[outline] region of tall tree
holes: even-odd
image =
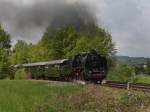
[[[90,35],[89,33],[84,31],[80,31],[76,30],[73,26],[68,26],[63,28],[55,30],[54,30],[50,27],[47,29],[42,38],[36,46],[35,49],[37,49],[35,53],[33,54],[36,59],[37,57],[37,59],[36,61],[44,59],[42,60],[49,60],[65,58],[71,56],[75,55],[79,53],[88,51],[92,49],[98,50],[97,51],[101,54],[106,56],[110,56],[114,55],[115,51],[115,47],[110,34],[108,32],[101,28],[95,27],[95,29]],[[41,58],[38,59],[38,57],[39,57]]]
[[[31,55],[31,61],[34,62],[42,61],[46,61],[50,60],[49,53],[49,49],[42,44],[42,42],[38,42],[37,44],[33,46],[31,52],[30,51]]]
[[[109,35],[109,31],[108,33],[105,29],[99,28],[97,26],[97,28],[94,35],[93,36],[92,38],[91,36],[91,40],[93,40],[91,43],[91,48],[95,49],[96,50],[101,54],[105,55],[106,56],[113,56],[116,52],[115,45],[112,41],[112,38],[110,34]]]
[[[13,52],[10,57],[10,59],[12,64],[19,64],[31,62],[31,57],[30,52],[32,48],[32,45],[28,45],[25,41],[21,40],[18,40],[18,41],[14,47]]]
[[[41,54],[40,57],[46,60],[50,60],[64,58],[68,56],[72,50],[76,45],[77,37],[78,39],[78,34],[73,27],[69,26],[70,27],[66,27],[58,30],[53,30],[53,29],[49,27],[42,38],[38,43],[36,46],[38,46],[35,49],[38,47],[38,51],[33,55],[36,55]],[[45,49],[45,52],[43,53],[42,54],[43,50],[41,49]],[[45,58],[43,57],[48,56]]]
[[[11,44],[10,35],[5,31],[4,30],[0,24],[0,47],[7,51],[10,51]]]
[[[4,30],[0,24],[0,78],[4,78],[8,76],[10,72],[10,65],[8,59],[8,58],[10,51],[11,44],[9,43],[11,42],[10,39],[10,35],[6,32]]]

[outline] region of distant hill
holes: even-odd
[[[122,63],[124,63],[130,65],[139,65],[148,64],[146,63],[150,62],[150,58],[139,57],[135,57],[121,56],[116,56],[117,60]]]

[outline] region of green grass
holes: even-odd
[[[149,83],[150,85],[150,76],[138,75],[140,76],[135,76],[134,78],[136,83]]]
[[[68,93],[70,94],[80,89],[80,86],[76,86],[72,84],[69,85],[65,83],[60,84],[54,83],[52,84],[47,82],[25,81],[17,81],[4,80],[0,81],[0,112],[32,112],[37,111],[37,107],[38,107],[46,102],[50,99],[53,99],[56,94],[56,96],[63,95],[67,95]]]
[[[150,94],[148,93],[132,91],[121,90],[107,87],[103,87],[95,85],[83,85],[68,83],[55,82],[37,81],[16,80],[12,81],[8,80],[1,80],[0,83],[0,112],[102,112],[113,112],[117,111],[126,112],[133,110],[133,112],[145,112],[148,107],[150,107]]]

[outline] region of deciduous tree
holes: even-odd
[[[10,51],[11,44],[9,43],[11,42],[10,39],[10,35],[5,31],[4,30],[0,24],[0,77],[1,79],[6,77],[10,75],[10,62],[9,64],[8,58]]]

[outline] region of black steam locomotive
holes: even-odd
[[[75,56],[71,58],[60,60],[51,61],[45,62],[33,63],[27,64],[15,65],[15,68],[25,68],[25,69],[28,75],[29,73],[30,78],[35,79],[55,80],[71,81],[75,80],[79,80],[95,82],[100,82],[106,77],[107,71],[107,62],[106,58],[98,54],[95,50],[91,50],[91,51],[87,53],[83,53]]]

